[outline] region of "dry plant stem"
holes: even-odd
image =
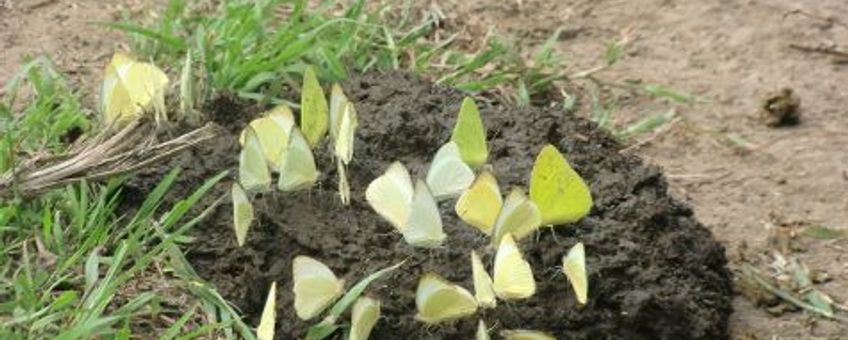
[[[848,58],[848,51],[844,51],[840,50],[835,47],[821,47],[809,46],[797,44],[790,44],[789,47],[803,52],[824,54],[831,55],[841,58]]]
[[[800,15],[817,20],[818,20],[847,29],[848,29],[848,25],[838,20],[834,17],[826,17],[808,12],[801,9],[794,9],[788,11],[784,13],[783,17],[785,18],[791,15],[796,14]]]
[[[171,140],[160,143],[156,141],[155,126],[148,121],[135,120],[113,135],[109,129],[64,155],[59,157],[51,157],[58,162],[50,164],[38,159],[27,161],[21,166],[0,178],[0,197],[7,197],[17,193],[27,196],[36,194],[52,188],[83,180],[97,180],[134,171],[163,160],[187,148],[214,137],[214,127],[211,123]]]
[[[811,305],[797,298],[786,292],[780,290],[775,287],[762,278],[750,265],[746,265],[743,269],[744,273],[751,278],[764,289],[787,302],[808,311],[819,315],[829,319],[848,324],[848,318],[840,317],[841,316],[828,315]]]

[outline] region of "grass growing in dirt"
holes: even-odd
[[[133,216],[116,216],[116,207],[119,201],[121,178],[102,184],[80,183],[34,197],[23,197],[14,192],[5,192],[0,209],[0,249],[4,255],[0,260],[0,329],[0,339],[127,337],[133,333],[131,319],[141,316],[173,318],[174,322],[160,334],[164,338],[192,338],[220,328],[234,329],[247,338],[252,333],[237,317],[235,311],[212,289],[202,284],[183,259],[178,244],[190,241],[185,235],[201,218],[187,218],[187,212],[224,174],[211,179],[190,196],[167,209],[161,207],[162,199],[180,172],[175,170],[164,179]],[[7,95],[0,104],[0,126],[3,132],[0,174],[14,176],[13,168],[26,159],[65,151],[68,140],[90,128],[90,124],[76,94],[71,91],[45,57],[28,62],[6,88]],[[195,296],[193,307],[175,306],[155,291],[135,292],[127,289],[128,283],[144,279],[157,269],[164,277],[175,277],[179,289]]]
[[[519,106],[559,104],[566,110],[574,110],[581,102],[594,109],[592,103],[601,102],[603,107],[614,107],[618,90],[666,99],[677,104],[690,104],[694,98],[684,92],[660,85],[609,81],[599,78],[598,74],[614,66],[623,56],[630,38],[626,36],[609,44],[606,53],[599,57],[599,66],[588,70],[570,70],[563,56],[554,49],[560,35],[559,29],[528,58],[524,58],[508,40],[493,34],[485,38],[484,47],[471,51],[454,43],[458,34],[441,30],[441,13],[416,8],[410,1],[401,5],[391,2],[379,2],[375,5],[359,0],[344,8],[336,1],[325,1],[311,9],[306,0],[226,1],[214,8],[206,8],[193,1],[171,0],[157,22],[147,25],[128,22],[104,24],[132,34],[136,52],[151,57],[160,65],[180,65],[189,52],[203,71],[197,75],[206,80],[201,99],[222,91],[234,92],[241,97],[261,102],[284,103],[298,107],[283,96],[291,89],[298,90],[303,71],[309,64],[317,67],[321,82],[334,82],[348,78],[350,73],[372,70],[408,70],[438,83],[470,92],[494,92]],[[606,110],[606,117],[592,116],[598,124],[623,139],[651,132],[673,119],[671,111],[648,115],[633,122],[620,123],[610,118],[616,110]],[[596,90],[583,97],[565,90],[575,81],[588,81],[588,86]]]

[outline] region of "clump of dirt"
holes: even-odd
[[[431,271],[467,288],[473,289],[469,252],[475,248],[489,264],[495,252],[487,247],[488,239],[456,218],[450,201],[440,204],[448,237],[444,247],[430,251],[410,248],[387,222],[370,209],[364,197],[365,187],[396,159],[406,163],[415,177],[423,177],[430,159],[441,144],[448,140],[463,95],[458,91],[434,85],[404,73],[359,75],[343,84],[346,92],[357,105],[361,125],[355,141],[355,159],[350,167],[352,206],[341,206],[336,190],[336,173],[328,151],[318,151],[315,158],[324,172],[316,187],[300,193],[267,192],[254,200],[257,217],[244,247],[238,247],[232,230],[231,207],[225,204],[195,230],[196,241],[189,247],[188,257],[200,275],[214,283],[223,296],[237,305],[254,325],[258,321],[271,280],[279,283],[277,338],[300,338],[315,320],[305,323],[296,317],[293,308],[291,261],[297,255],[307,255],[322,260],[350,285],[381,268],[406,260],[405,266],[369,287],[367,294],[381,300],[383,314],[371,339],[452,339],[473,337],[479,317],[498,330],[519,328],[540,330],[571,339],[726,339],[732,291],[723,248],[693,216],[691,209],[668,196],[666,181],[657,167],[644,165],[638,157],[619,154],[620,144],[587,120],[552,109],[506,107],[496,101],[478,102],[488,133],[492,164],[504,193],[512,186],[526,186],[534,157],[545,143],[557,145],[590,186],[596,203],[590,215],[577,224],[545,230],[521,243],[524,254],[533,267],[539,290],[531,299],[499,304],[496,309],[480,310],[478,316],[430,328],[415,320],[414,293],[421,274]],[[234,175],[238,152],[237,129],[230,127],[231,133],[186,153],[169,164],[185,168],[177,193],[186,193],[220,170],[230,169]],[[590,286],[590,302],[584,307],[578,305],[565,276],[560,272],[561,258],[578,241],[585,243]],[[243,126],[247,122],[229,118],[256,115],[261,111],[243,112],[247,107],[229,104],[212,110],[216,121]],[[127,184],[139,192],[149,191],[160,169]],[[226,182],[215,190],[222,194],[229,190]]]
[[[800,106],[801,102],[799,97],[793,93],[792,88],[782,88],[781,90],[768,94],[762,104],[761,118],[765,124],[771,127],[789,126],[799,124],[801,115],[800,110]]]

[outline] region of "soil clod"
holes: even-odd
[[[801,100],[798,96],[794,94],[792,88],[782,88],[781,90],[768,94],[762,104],[761,117],[762,121],[768,126],[773,127],[799,125],[801,116],[800,109]]]

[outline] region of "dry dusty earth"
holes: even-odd
[[[790,44],[848,46],[848,28],[837,22],[848,22],[848,3],[842,0],[800,1],[709,0],[701,1],[654,0],[578,0],[470,1],[446,0],[430,2],[445,13],[451,26],[464,30],[463,36],[468,42],[483,36],[492,28],[505,35],[515,37],[523,47],[540,43],[561,26],[565,33],[557,46],[576,70],[598,65],[607,43],[617,39],[622,31],[632,29],[635,35],[624,61],[602,75],[605,79],[637,79],[674,86],[705,99],[678,110],[681,120],[632,151],[665,168],[673,195],[692,204],[699,219],[727,246],[729,259],[739,261],[737,248],[745,243],[752,252],[769,252],[769,227],[789,220],[801,226],[824,226],[847,231],[848,223],[848,64],[836,62],[832,57],[791,49]],[[48,54],[84,93],[95,93],[97,74],[113,50],[124,48],[119,36],[86,24],[90,21],[111,20],[143,10],[138,1],[121,2],[41,0],[0,0],[0,84],[13,75],[23,55]],[[731,327],[735,339],[848,339],[846,326],[795,312],[775,317],[737,297]],[[800,259],[811,268],[825,270],[834,280],[818,287],[839,302],[848,301],[848,242],[844,239],[822,241],[802,238]],[[768,93],[783,87],[790,87],[802,98],[802,123],[795,127],[771,129],[756,119],[762,101]],[[632,98],[621,103],[621,116],[624,120],[668,108],[668,104],[644,98]],[[783,13],[797,8],[826,17],[833,17],[836,22]],[[736,139],[736,146],[728,145],[728,139]]]

